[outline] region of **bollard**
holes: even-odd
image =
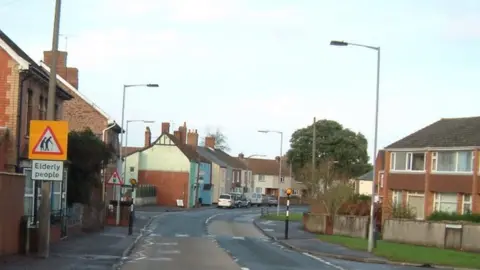
[[[132,235],[133,231],[134,215],[134,209],[133,200],[132,203],[130,207],[129,219],[128,234],[128,235]]]
[[[293,191],[289,188],[286,193],[287,193],[286,211],[285,224],[285,239],[288,239],[289,227],[289,212],[290,196],[292,192]]]

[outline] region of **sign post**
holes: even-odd
[[[42,197],[39,209],[39,238],[38,240],[40,253],[45,257],[49,257],[51,202],[51,181],[64,181],[64,172],[63,174],[64,161],[67,160],[68,134],[68,121],[53,121],[33,120],[29,122],[30,127],[29,136],[29,158],[32,162],[32,180],[39,181],[43,181],[42,186]],[[33,211],[37,212],[36,207]],[[34,198],[35,202],[38,199]]]
[[[131,203],[130,209],[129,222],[128,235],[132,235],[133,231],[134,215],[134,197],[132,196],[131,199],[132,200]],[[137,184],[137,180],[133,178],[131,178],[130,181],[129,181],[132,188],[132,194],[133,194],[135,188]]]
[[[289,210],[290,200],[290,196],[292,193],[292,189],[290,188],[289,187],[286,191],[287,196],[286,209],[285,226],[285,239],[288,239],[289,225]]]
[[[124,183],[123,179],[120,176],[118,172],[118,170],[115,170],[109,179],[106,184],[112,185],[118,187],[116,188],[121,188],[121,187]],[[118,225],[120,221],[120,205],[121,197],[120,192],[116,192],[117,198],[116,217],[116,224]]]

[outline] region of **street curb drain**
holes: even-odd
[[[366,263],[380,264],[387,265],[406,266],[424,268],[452,269],[457,270],[474,270],[467,268],[457,268],[450,266],[436,266],[428,264],[419,264],[400,262],[390,261],[371,258],[364,258],[334,254],[318,252],[313,252],[296,247],[285,242],[267,233],[257,222],[258,218],[253,220],[253,225],[261,232],[267,237],[276,242],[289,249],[294,250],[301,253],[306,253],[315,256],[331,258],[336,259]]]

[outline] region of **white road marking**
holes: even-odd
[[[242,266],[241,270],[249,270],[249,268],[243,267]]]
[[[262,230],[266,231],[270,231],[268,232],[274,231],[274,229],[266,228]]]
[[[267,225],[273,222],[269,220],[265,221],[259,223],[266,225]]]
[[[155,252],[162,254],[179,254],[182,253],[178,250],[158,250]]]
[[[157,243],[157,245],[174,246],[178,245],[178,243],[174,242],[164,242],[162,243]]]
[[[241,240],[245,240],[245,237],[237,236],[233,236],[232,238],[234,239]]]
[[[320,262],[325,264],[331,267],[335,268],[339,270],[347,270],[342,267],[331,263],[320,258],[305,252],[303,252],[304,255],[309,257]]]
[[[189,237],[189,235],[187,234],[177,234],[179,233],[175,234],[175,237]]]
[[[212,219],[220,215],[223,215],[227,213],[218,213],[216,214],[215,214],[209,217],[205,220],[205,224],[207,225]]]

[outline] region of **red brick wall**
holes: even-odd
[[[138,177],[139,183],[146,184],[150,184],[156,186],[157,198],[157,204],[164,206],[176,206],[176,199],[183,199],[186,206],[188,202],[188,193],[189,177],[189,173],[185,172],[176,172],[154,171],[139,171]]]
[[[14,254],[18,252],[19,250],[20,221],[24,213],[24,189],[25,181],[23,175],[3,173],[0,172],[0,204],[2,207],[2,211],[0,211],[0,255]]]

